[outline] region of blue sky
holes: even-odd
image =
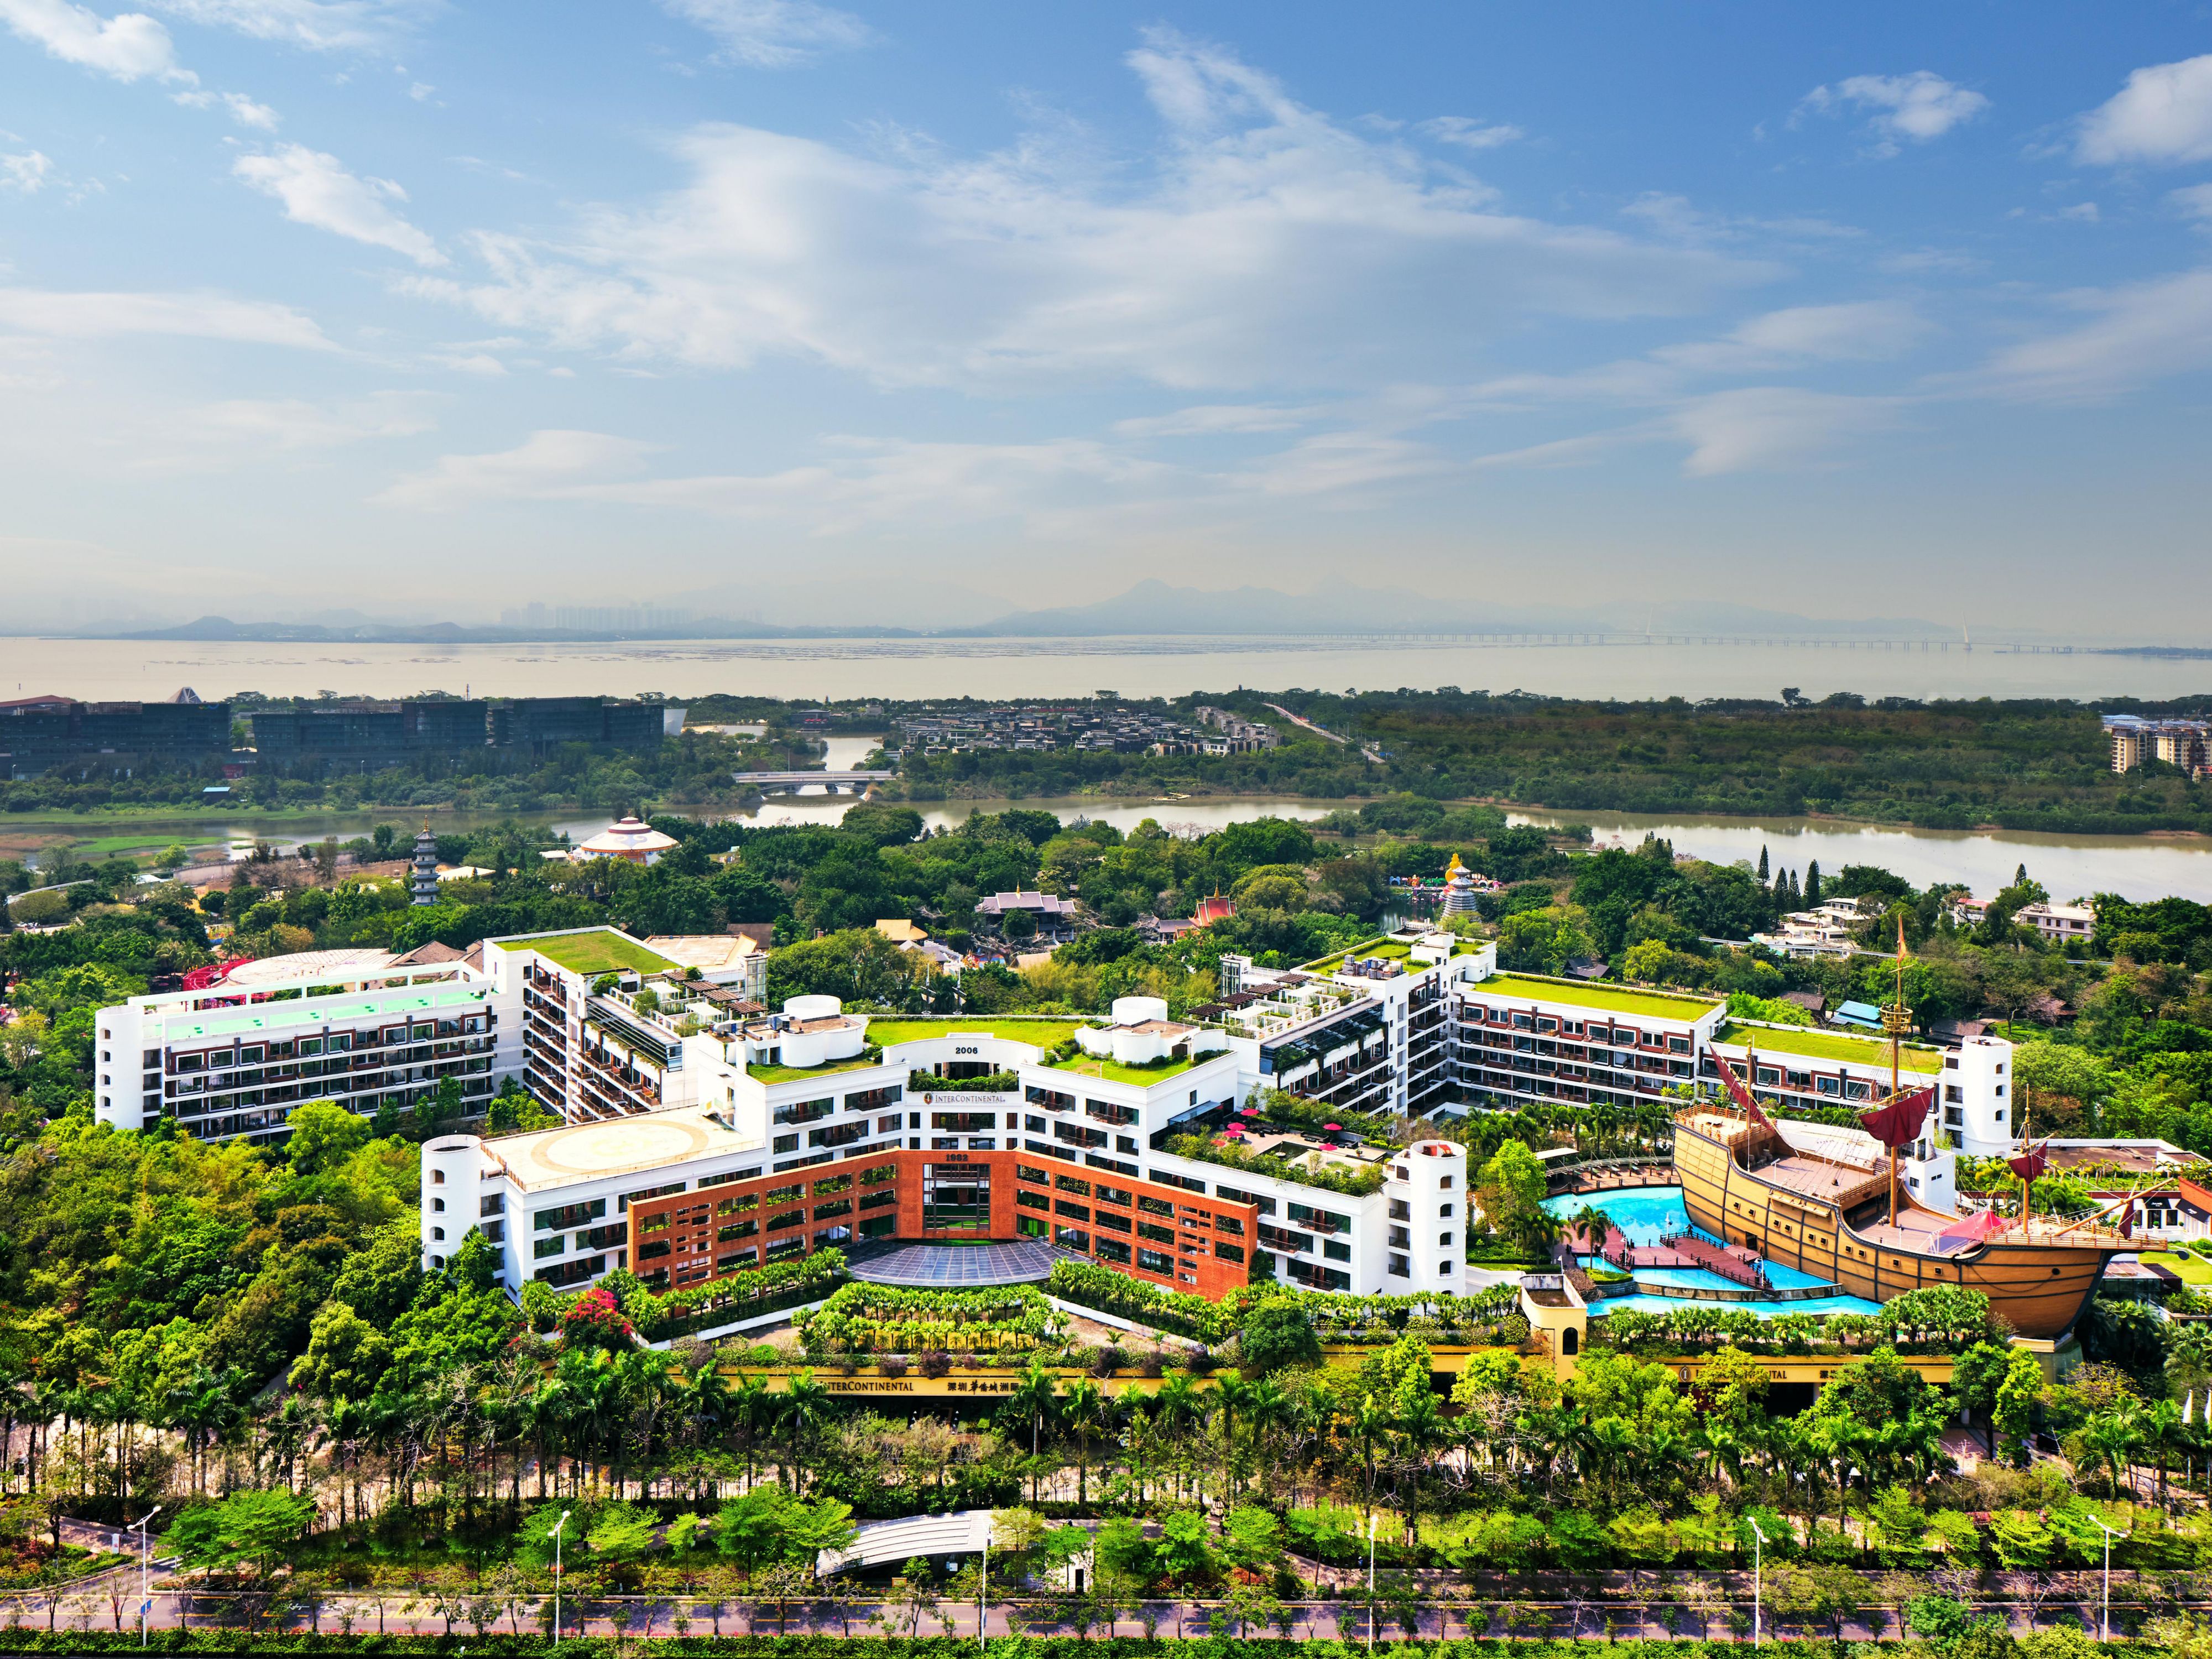
[[[2203,629],[2212,294],[2212,11],[2201,5],[879,5],[781,0],[623,0],[463,7],[428,0],[0,0],[0,568],[19,617],[360,611],[482,617],[523,600],[618,602],[679,596],[784,620],[931,623],[1110,593],[1146,575],[1195,586],[1406,586],[1511,607],[1701,602],[2161,637]]]

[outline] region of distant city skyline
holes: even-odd
[[[1687,603],[2111,638],[2207,638],[2205,370],[2212,365],[2212,26],[2179,8],[1621,9],[1597,30],[1571,10],[1458,5],[1030,9],[707,0],[463,8],[406,0],[0,0],[0,570],[16,628],[328,614],[496,622],[503,612],[655,613],[928,627],[1095,603],[1147,579],[1206,590],[1419,589],[1452,613],[1618,611]]]

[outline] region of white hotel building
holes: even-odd
[[[131,1129],[166,1114],[197,1136],[276,1139],[295,1103],[331,1097],[363,1112],[411,1103],[450,1075],[476,1103],[514,1076],[567,1126],[525,1136],[448,1136],[426,1147],[422,1230],[425,1258],[439,1261],[475,1225],[502,1247],[504,1282],[576,1285],[623,1265],[679,1286],[819,1247],[937,1237],[1033,1239],[1154,1282],[1219,1294],[1262,1263],[1289,1283],[1360,1293],[1456,1289],[1462,1279],[1468,1175],[1460,1148],[1438,1140],[1401,1151],[1344,1133],[1267,1127],[1237,1111],[1256,1089],[1285,1090],[1330,1113],[1420,1113],[1447,1101],[1494,1110],[1529,1103],[1661,1107],[1670,1087],[1717,1084],[1722,1055],[1775,1104],[1865,1106],[1887,1089],[1887,1045],[1840,1033],[1729,1021],[1717,1000],[1497,971],[1494,949],[1438,934],[1382,941],[1291,973],[1225,963],[1222,1001],[1176,1023],[1158,1001],[1124,998],[1102,1026],[1061,1020],[872,1018],[815,997],[761,1011],[757,962],[692,981],[675,957],[605,928],[487,942],[466,957],[428,963],[354,951],[256,963],[214,988],[140,998],[98,1016],[100,1119]],[[1977,1155],[2010,1148],[2009,1044],[1982,1037],[1951,1051],[1906,1045],[1904,1080],[1937,1084],[1942,1112],[1907,1175],[1927,1202],[1948,1203],[1950,1142]],[[1266,1154],[1297,1173],[1267,1174],[1170,1150],[1186,1134]],[[1010,1085],[982,1091],[956,1085],[1003,1073]],[[631,1236],[638,1204],[658,1237]]]

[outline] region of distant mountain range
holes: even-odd
[[[1954,630],[1918,619],[1877,618],[1832,621],[1736,605],[1681,604],[1577,610],[1483,607],[1403,588],[1353,588],[1300,596],[1252,586],[1223,591],[1175,587],[1148,579],[1116,597],[1083,605],[1016,613],[974,628],[939,631],[970,636],[1066,637],[1127,635],[1290,635],[1603,633],[1893,638],[1948,637]]]
[[[1352,588],[1301,596],[1260,587],[1201,591],[1146,579],[1116,596],[1079,605],[1015,612],[984,623],[934,629],[822,623],[793,626],[749,619],[698,617],[671,628],[611,631],[434,623],[395,623],[337,617],[324,622],[242,622],[212,615],[179,626],[129,631],[88,630],[80,636],[165,641],[327,643],[483,644],[849,638],[1028,638],[1135,636],[1340,637],[1347,635],[1709,635],[1735,637],[1935,639],[1952,636],[1950,628],[1914,618],[1821,619],[1733,605],[1611,605],[1583,610],[1486,607],[1402,588]]]

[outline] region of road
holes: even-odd
[[[1350,739],[1316,724],[1279,704],[1269,702],[1263,705],[1298,726],[1334,744],[1346,744]],[[1376,748],[1362,745],[1360,750],[1364,757],[1375,763],[1381,764],[1383,757]]]

